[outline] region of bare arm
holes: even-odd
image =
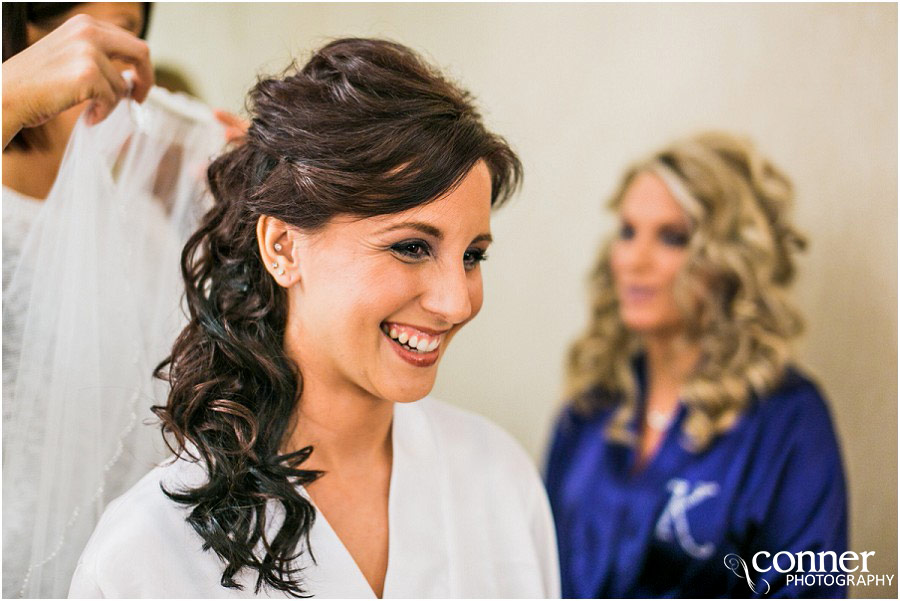
[[[3,134],[3,149],[22,128],[39,126],[68,108],[89,100],[88,117],[91,123],[99,122],[111,112],[120,99],[128,93],[128,84],[111,61],[118,59],[131,65],[134,71],[132,97],[142,102],[154,82],[147,44],[123,29],[82,14],[74,16],[49,34],[2,64]]]

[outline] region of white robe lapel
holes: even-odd
[[[430,423],[418,402],[395,405],[393,428],[393,461],[389,505],[389,558],[384,591],[384,598],[443,598],[452,597],[450,540],[447,534],[447,521],[449,513],[445,467]]]
[[[304,589],[316,598],[376,598],[372,590],[350,554],[322,513],[316,507],[316,517],[314,525],[310,532],[310,545],[315,561],[315,565],[306,557],[302,577]],[[304,489],[303,494],[309,499],[308,495]]]
[[[383,598],[451,598],[451,558],[446,522],[448,514],[445,471],[431,426],[422,410],[414,404],[395,405],[392,432],[393,461],[389,497],[389,553]],[[302,577],[308,591],[321,598],[374,598],[374,593],[352,557],[322,513],[317,509],[316,521],[310,533],[310,544],[317,564],[307,562]]]

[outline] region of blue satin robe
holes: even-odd
[[[612,412],[611,408],[585,418],[566,407],[557,422],[546,467],[546,482],[558,534],[563,596],[569,598],[664,597],[846,597],[846,586],[789,585],[787,576],[770,568],[760,573],[753,569],[752,556],[764,550],[772,555],[759,557],[759,567],[766,569],[777,551],[834,551],[839,556],[847,548],[847,501],[841,455],[827,407],[815,385],[795,370],[789,370],[780,388],[767,398],[754,401],[732,430],[716,439],[707,450],[694,454],[682,444],[681,426],[687,412],[682,405],[663,439],[657,454],[641,470],[635,470],[636,450],[607,440],[603,431]],[[641,360],[635,366],[639,382],[644,381]],[[789,558],[782,556],[779,565],[787,567]],[[746,571],[731,553],[746,562]],[[733,571],[725,561],[730,555]]]

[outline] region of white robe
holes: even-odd
[[[389,498],[389,554],[383,594],[385,598],[486,598],[559,597],[559,574],[554,526],[543,485],[531,460],[507,433],[483,418],[427,397],[416,403],[395,405],[393,427],[393,462]],[[69,597],[190,597],[254,597],[255,572],[244,571],[235,579],[244,585],[243,591],[220,586],[223,564],[212,551],[201,551],[202,540],[185,521],[188,509],[168,499],[159,489],[162,482],[170,489],[180,483],[199,483],[205,478],[201,465],[180,460],[156,468],[124,495],[109,505],[80,559],[69,593]],[[373,590],[323,515],[318,511],[309,539],[317,564],[302,558],[304,589],[318,598],[373,598]],[[259,595],[283,597],[283,593],[264,588]]]

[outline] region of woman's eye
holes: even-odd
[[[689,240],[689,236],[686,232],[674,231],[664,231],[661,235],[662,242],[668,246],[681,247],[686,246]]]
[[[485,251],[477,249],[473,249],[465,252],[464,255],[464,264],[466,271],[471,270],[478,266],[478,264],[488,259]]]
[[[622,224],[619,231],[619,238],[624,240],[628,240],[634,237],[634,229],[631,225],[627,224]]]
[[[417,260],[426,258],[430,253],[430,249],[426,242],[422,241],[405,241],[396,244],[391,247],[392,252],[399,255],[404,258]]]

